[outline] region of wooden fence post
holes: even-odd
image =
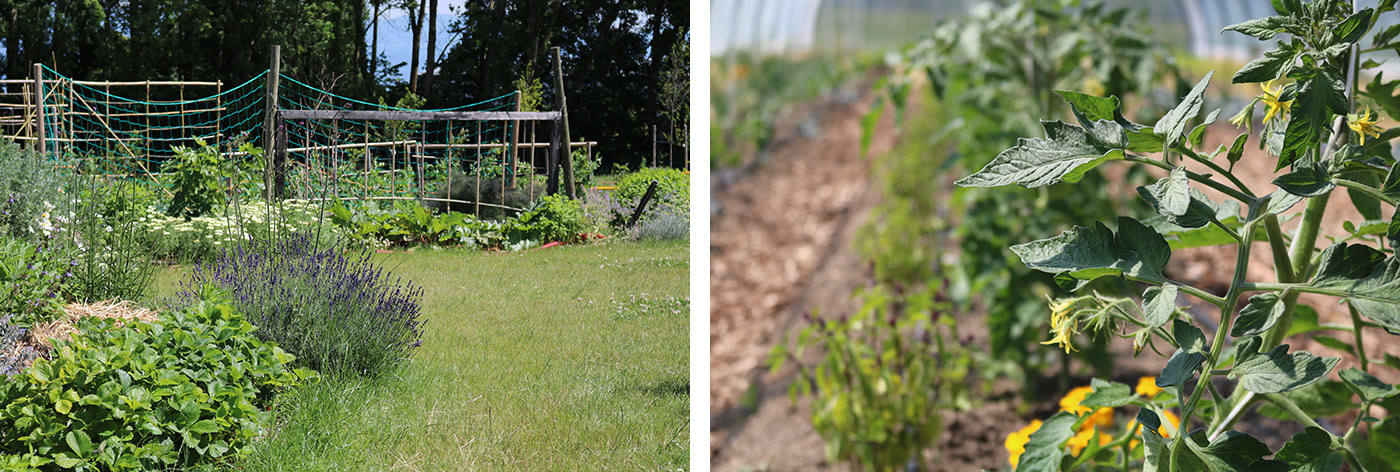
[[[44,98],[42,72],[42,65],[37,63],[33,66],[34,82],[34,89],[37,131],[36,135],[38,144],[38,150],[41,157],[47,155],[46,130]]]
[[[273,158],[285,159],[276,152],[279,136],[275,129],[280,123],[276,119],[276,112],[278,108],[278,91],[280,72],[280,45],[273,45],[266,85],[266,96],[263,138],[264,150],[273,150],[272,157],[267,160],[264,179],[266,191],[270,199],[284,194],[285,176],[279,174]],[[281,135],[279,139],[285,139],[285,135]],[[285,150],[285,144],[280,147]]]
[[[567,106],[562,70],[561,50],[556,45],[553,49],[554,55],[554,64],[556,75],[556,88],[558,99],[558,106],[562,115],[560,119],[562,124],[562,141],[561,150],[563,155],[559,160],[563,170],[563,176],[562,181],[566,190],[565,194],[571,198],[577,198],[574,186],[574,178],[571,159],[571,144]]]

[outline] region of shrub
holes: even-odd
[[[370,260],[368,251],[349,256],[338,247],[319,246],[312,235],[305,233],[290,233],[273,240],[244,243],[226,251],[209,263],[197,265],[176,296],[176,305],[197,302],[197,289],[209,283],[230,291],[235,307],[260,328],[256,334],[261,339],[274,342],[298,356],[300,364],[322,371],[373,376],[378,375],[407,357],[420,343],[424,320],[420,320],[421,289],[410,282],[396,280]]]
[[[51,235],[60,231],[72,217],[67,212],[64,180],[51,163],[44,161],[35,153],[23,150],[12,142],[0,143],[0,233],[19,238],[26,238],[37,235]]]
[[[210,296],[153,324],[131,320],[118,327],[113,320],[84,318],[71,342],[59,342],[52,360],[42,359],[12,381],[0,383],[0,454],[10,455],[8,468],[51,470],[68,469],[129,471],[163,469],[213,469],[217,463],[228,463],[246,443],[269,427],[270,414],[266,411],[277,392],[315,376],[314,372],[287,368],[294,357],[252,336],[255,328],[218,296]]]
[[[434,198],[486,203],[516,208],[523,208],[529,205],[532,196],[539,196],[546,193],[545,184],[531,179],[518,179],[514,188],[505,188],[500,178],[478,178],[454,169],[450,172],[451,178],[440,181],[440,185],[433,193]],[[476,215],[478,210],[477,205],[470,203],[430,201],[426,205],[436,213],[458,212]],[[496,206],[481,205],[479,209],[481,218],[498,220],[514,216],[517,212],[500,208]]]
[[[656,214],[640,222],[636,230],[636,238],[642,240],[677,240],[688,239],[690,231],[688,214],[669,207],[661,210]]]
[[[219,178],[222,173],[220,156],[216,149],[206,145],[200,140],[198,149],[181,146],[175,148],[175,160],[164,170],[174,175],[174,196],[166,212],[169,216],[182,217],[187,219],[204,215],[225,202],[225,196],[220,186]]]
[[[634,208],[640,199],[645,193],[651,181],[655,179],[658,183],[657,191],[649,205],[661,202],[665,202],[680,206],[688,207],[690,199],[689,188],[690,180],[688,175],[677,169],[665,168],[645,168],[636,172],[628,174],[619,180],[615,193],[615,197],[626,205]]]
[[[580,202],[559,194],[543,197],[519,216],[508,226],[507,233],[510,240],[515,241],[530,240],[548,242],[552,241],[570,242],[578,238],[586,223]]]
[[[593,188],[596,184],[595,172],[601,164],[601,157],[595,156],[591,159],[585,149],[575,149],[571,153],[572,170],[576,189],[580,192],[586,189]]]
[[[71,256],[61,249],[51,244],[33,245],[23,241],[0,237],[0,313],[13,316],[12,323],[24,327],[29,327],[35,323],[55,319],[62,311],[62,303],[70,290],[73,262]]]

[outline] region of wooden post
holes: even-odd
[[[510,162],[510,167],[511,171],[508,183],[508,188],[515,188],[515,180],[516,176],[514,175],[515,163],[518,158],[519,130],[519,121],[510,121],[511,133]],[[517,90],[515,105],[515,111],[519,112],[522,111],[521,106],[520,92]]]
[[[567,104],[562,73],[561,49],[557,46],[553,48],[556,77],[556,89],[558,100],[558,107],[562,115],[560,119],[562,130],[562,143],[560,147],[563,154],[559,161],[563,171],[562,181],[565,189],[565,194],[571,198],[577,198],[574,186],[574,178],[571,159],[569,124],[567,109]]]
[[[42,70],[42,64],[36,64],[33,66],[35,103],[37,131],[36,135],[38,144],[39,156],[47,156],[46,130]]]
[[[270,187],[272,198],[281,199],[286,198],[286,162],[288,131],[283,127],[277,125],[280,120],[274,120],[274,127],[276,131],[273,136],[273,149],[272,158],[268,160],[272,179]]]
[[[657,127],[654,125],[652,126],[653,130],[653,150],[652,167],[656,167],[657,162],[658,144],[658,140]]]
[[[278,108],[278,90],[280,71],[280,45],[273,45],[269,71],[266,84],[266,96],[263,138],[264,149],[273,149],[273,159],[268,159],[265,177],[265,185],[270,199],[275,195],[281,196],[284,192],[285,176],[275,173],[278,169],[278,163],[274,164],[274,159],[285,159],[284,152],[277,152],[277,146],[282,143],[276,141],[281,134],[281,139],[285,138],[285,133],[276,133],[275,127],[281,124],[276,121],[276,112]],[[285,149],[285,145],[281,145],[282,149]]]

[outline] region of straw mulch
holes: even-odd
[[[150,322],[157,320],[157,312],[138,306],[130,302],[114,299],[95,303],[71,303],[64,306],[66,315],[56,320],[35,325],[30,331],[29,344],[44,353],[51,349],[55,340],[70,340],[72,334],[78,331],[74,325],[79,318],[105,318],[118,320],[118,325],[132,319]]]

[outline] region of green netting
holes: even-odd
[[[233,166],[241,161],[249,168],[261,168],[261,164],[245,161],[251,157],[238,149],[246,143],[268,150],[263,131],[267,110],[266,72],[227,89],[222,83],[182,82],[113,83],[76,81],[45,66],[42,95],[44,142],[49,158],[75,164],[81,172],[134,180],[157,188],[170,186],[166,170],[181,148],[213,147]],[[515,188],[520,181],[535,182],[547,161],[538,142],[550,140],[553,129],[549,123],[500,121],[412,120],[285,120],[278,131],[286,137],[286,188],[291,198],[425,198],[452,179],[499,181],[498,189]],[[415,111],[346,97],[279,75],[276,106],[280,110],[362,110]],[[512,93],[475,103],[423,111],[513,111],[519,95]]]

